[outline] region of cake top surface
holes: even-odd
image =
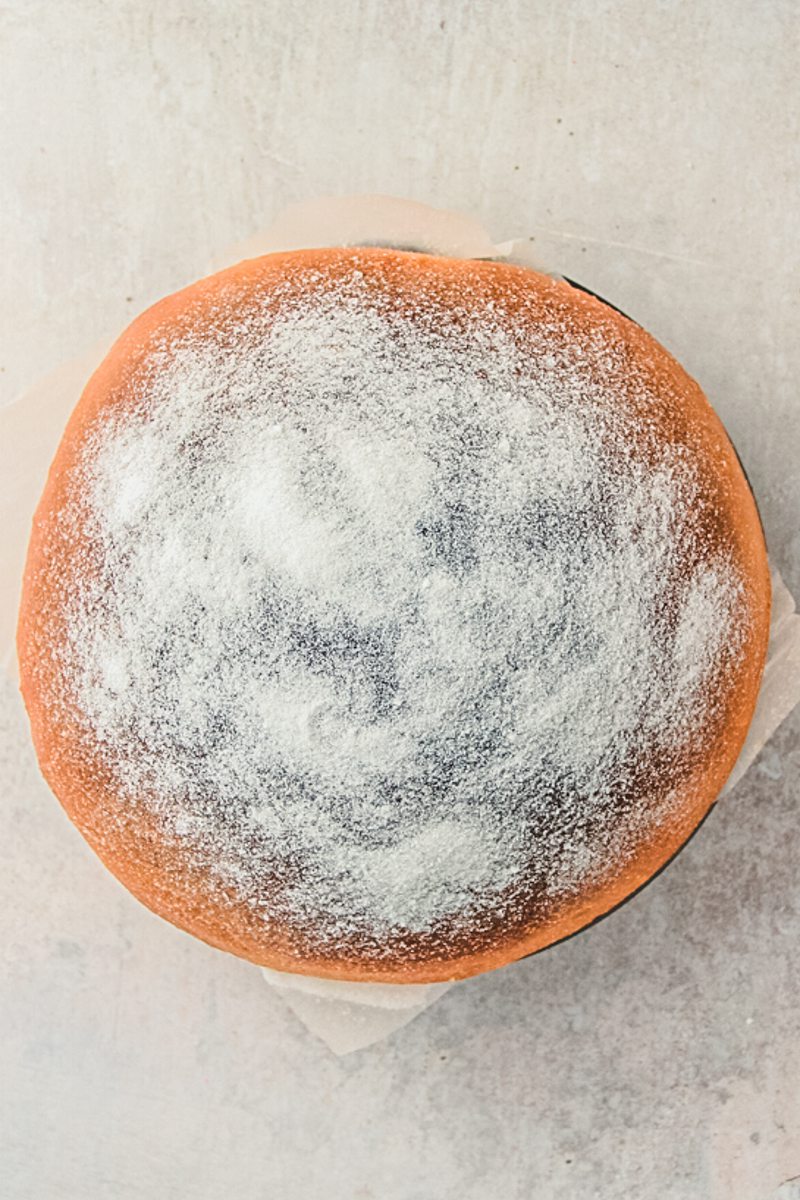
[[[454,290],[437,284],[435,259],[349,250],[322,266],[299,259],[291,271],[229,283],[153,330],[83,429],[58,518],[63,544],[59,670],[48,703],[78,726],[85,750],[111,774],[120,802],[155,819],[174,852],[254,913],[323,955],[346,943],[375,958],[398,948],[487,931],[563,901],[622,866],[663,824],[725,723],[722,681],[736,671],[749,618],[737,543],[723,519],[712,456],[730,451],[713,426],[685,415],[679,392],[640,364],[623,324],[599,304],[567,288],[520,271],[500,289],[492,266],[476,263]]]

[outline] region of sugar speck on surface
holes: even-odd
[[[323,945],[355,931],[381,938],[492,913],[534,884],[544,897],[570,895],[615,858],[622,862],[669,811],[676,775],[642,780],[642,761],[675,762],[702,732],[709,713],[705,687],[737,645],[742,587],[729,555],[697,553],[697,470],[687,447],[648,440],[625,392],[644,386],[622,369],[611,333],[585,351],[611,365],[592,376],[570,363],[557,329],[545,351],[519,343],[488,309],[457,332],[437,327],[436,312],[406,314],[363,294],[356,270],[334,295],[321,284],[275,313],[255,306],[234,339],[194,335],[160,349],[137,408],[98,419],[85,446],[79,478],[100,569],[77,580],[69,610],[64,685],[131,804],[147,805],[189,854],[269,917],[313,929]]]

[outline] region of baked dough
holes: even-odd
[[[276,969],[354,980],[425,982],[463,977],[504,964],[570,934],[622,901],[673,855],[711,807],[738,756],[755,706],[768,638],[770,595],[765,544],[755,504],[730,440],[695,382],[648,334],[610,307],[562,281],[509,265],[373,249],[328,249],[276,254],[242,263],[165,299],[132,323],[92,378],[68,424],[34,519],[17,633],[22,688],[42,771],[65,810],[107,866],[148,908],[215,946]]]

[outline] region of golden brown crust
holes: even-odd
[[[106,865],[141,902],[171,922],[212,945],[273,968],[330,978],[417,983],[464,977],[500,966],[562,939],[617,905],[669,860],[708,812],[736,761],[752,717],[766,655],[770,609],[770,581],[763,533],[749,486],[726,433],[699,388],[672,357],[638,326],[565,283],[509,266],[378,251],[360,251],[364,271],[397,288],[398,302],[413,312],[424,266],[424,287],[429,294],[432,279],[456,315],[464,279],[479,274],[487,293],[524,323],[535,322],[555,304],[576,335],[588,340],[598,319],[613,329],[648,388],[669,399],[657,419],[662,439],[685,437],[689,430],[716,498],[719,529],[734,547],[750,615],[736,668],[731,667],[723,683],[724,729],[698,769],[682,782],[680,804],[632,860],[519,927],[493,931],[490,944],[480,946],[458,937],[435,953],[428,946],[391,960],[363,957],[353,945],[327,954],[300,945],[294,932],[273,922],[268,933],[245,902],[182,857],[164,840],[153,814],[121,803],[110,774],[83,756],[79,733],[68,712],[54,713],[47,703],[60,662],[49,650],[63,627],[62,597],[54,583],[59,556],[74,553],[74,532],[61,529],[57,518],[68,502],[67,491],[87,432],[99,412],[112,408],[123,411],[134,402],[133,380],[140,379],[154,345],[166,335],[230,312],[230,284],[236,285],[234,306],[274,281],[290,278],[298,267],[321,266],[332,281],[351,264],[352,251],[322,250],[275,255],[243,263],[163,300],[133,322],[92,377],[67,426],[34,518],[17,629],[21,687],[42,772],[66,811]]]

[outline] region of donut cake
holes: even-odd
[[[403,983],[456,979],[499,966],[563,938],[619,904],[677,851],[714,803],[741,749],[757,698],[768,639],[770,585],[764,538],[753,497],[733,447],[699,387],[664,349],[632,321],[568,283],[519,267],[380,249],[331,248],[270,255],[241,263],[163,300],[133,322],[90,380],[66,427],[33,522],[17,631],[21,686],[43,775],[73,822],[115,876],[151,910],[208,943],[265,966],[328,978]]]

